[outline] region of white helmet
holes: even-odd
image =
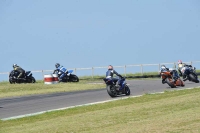
[[[178,60],[177,64],[182,64],[182,60]]]
[[[166,69],[165,65],[162,65],[161,67],[161,71],[162,70]]]
[[[13,68],[17,67],[17,64],[13,64]]]

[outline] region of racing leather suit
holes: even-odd
[[[20,67],[18,66],[13,69],[18,72],[19,72],[19,74],[17,78],[23,78],[25,74],[25,70],[24,70]]]
[[[186,81],[188,79],[186,73],[185,75],[185,70],[182,74],[181,70],[185,67],[192,67],[192,65],[188,65],[184,63],[181,64],[183,64],[182,67],[177,66],[180,67],[178,69],[181,74],[179,75],[183,76],[183,81]],[[182,65],[180,64],[179,64],[180,66]]]
[[[174,81],[178,80],[176,79],[179,78],[178,72],[175,70],[173,70],[169,73],[171,73],[174,80]],[[163,72],[170,71],[169,68],[164,68],[166,69],[161,69],[160,73],[161,72],[162,73]],[[165,79],[162,79],[162,83],[165,83]]]
[[[116,72],[116,71],[112,69],[108,69],[108,71],[106,73],[106,77],[111,76],[112,79],[118,82],[118,86],[120,83],[120,79],[121,77],[122,79],[122,76]],[[120,78],[114,78],[113,77],[114,73],[115,74],[120,77]]]
[[[187,64],[183,63],[179,63],[181,64],[178,64],[178,71],[180,76],[182,76],[182,74],[181,69]]]
[[[59,81],[61,81],[66,74],[67,73],[67,69],[62,66],[61,66],[57,68],[56,69],[55,71],[54,69],[54,74],[55,72],[56,71],[57,71],[59,76],[58,79],[59,77]]]

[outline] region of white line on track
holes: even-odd
[[[8,118],[6,118],[0,119],[4,121],[9,120],[21,118],[26,117],[33,116],[46,113],[49,112],[57,111],[62,110],[73,108],[78,107],[92,105],[96,104],[105,103],[118,100],[130,98],[139,97],[144,96],[142,95],[139,95],[135,96],[130,96],[121,98],[111,99],[113,100],[108,100],[97,102],[90,103],[86,104],[79,105],[66,107],[57,109],[55,109],[44,111],[34,113],[22,115],[10,117]],[[200,88],[200,86],[198,86],[196,87],[187,88],[181,89],[177,89],[177,90],[192,89],[196,88]],[[165,93],[163,92],[158,92],[154,93],[149,93],[152,94]],[[173,91],[175,90],[170,90]]]

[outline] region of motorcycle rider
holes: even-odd
[[[192,67],[192,65],[187,65],[187,64],[182,62],[182,60],[178,60],[178,64],[177,62],[178,66],[178,70],[180,74],[178,75],[183,76],[183,81],[186,81],[187,79],[187,75],[186,74],[181,72],[181,70],[185,67]],[[194,69],[195,69],[195,68],[194,67]]]
[[[175,70],[170,71],[168,67],[167,69],[165,65],[162,65],[161,68],[160,73],[165,72],[170,72],[172,75],[173,81],[176,82],[176,81],[179,77],[178,72]],[[165,79],[167,78],[163,79],[162,80],[163,85],[165,83]]]
[[[62,66],[58,63],[55,64],[56,70],[54,70],[54,73],[57,71],[59,75],[58,80],[59,78],[59,82],[61,82],[64,76],[66,76],[67,70],[66,68]]]
[[[13,64],[13,68],[15,72],[16,70],[19,74],[17,77],[17,79],[22,78],[24,78],[25,72],[25,70],[21,68],[21,67],[16,64]]]
[[[123,77],[115,71],[112,65],[109,65],[108,67],[108,71],[106,73],[106,77],[110,77],[114,80],[117,80],[117,84],[116,87],[119,88],[120,81],[121,80],[119,79]],[[120,77],[120,78],[113,78],[113,75],[115,74]]]
[[[181,70],[186,64],[181,61],[183,60],[178,60],[177,65],[178,63],[178,67],[179,75],[182,76],[182,74]]]

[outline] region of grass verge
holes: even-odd
[[[165,93],[159,94],[146,94],[142,97],[132,98],[95,105],[86,106],[68,109],[66,110],[51,112],[36,116],[6,121],[0,121],[0,132],[5,133],[33,133],[37,132],[60,133],[114,133],[130,133],[134,132],[141,133],[153,133],[157,132],[162,133],[166,132],[169,133],[189,133],[187,132],[200,133],[200,88],[195,88],[195,89],[175,91],[165,91]]]
[[[11,97],[17,96],[21,96],[37,94],[44,94],[60,92],[81,91],[79,90],[89,90],[96,89],[105,88],[105,84],[103,84],[103,81],[104,80],[102,80],[97,83],[102,83],[102,84],[97,84],[91,83],[88,81],[83,81],[76,83],[67,83],[53,84],[49,85],[45,84],[41,81],[38,82],[33,84],[10,84],[7,82],[0,82],[0,98]],[[94,82],[96,82],[95,80]]]

